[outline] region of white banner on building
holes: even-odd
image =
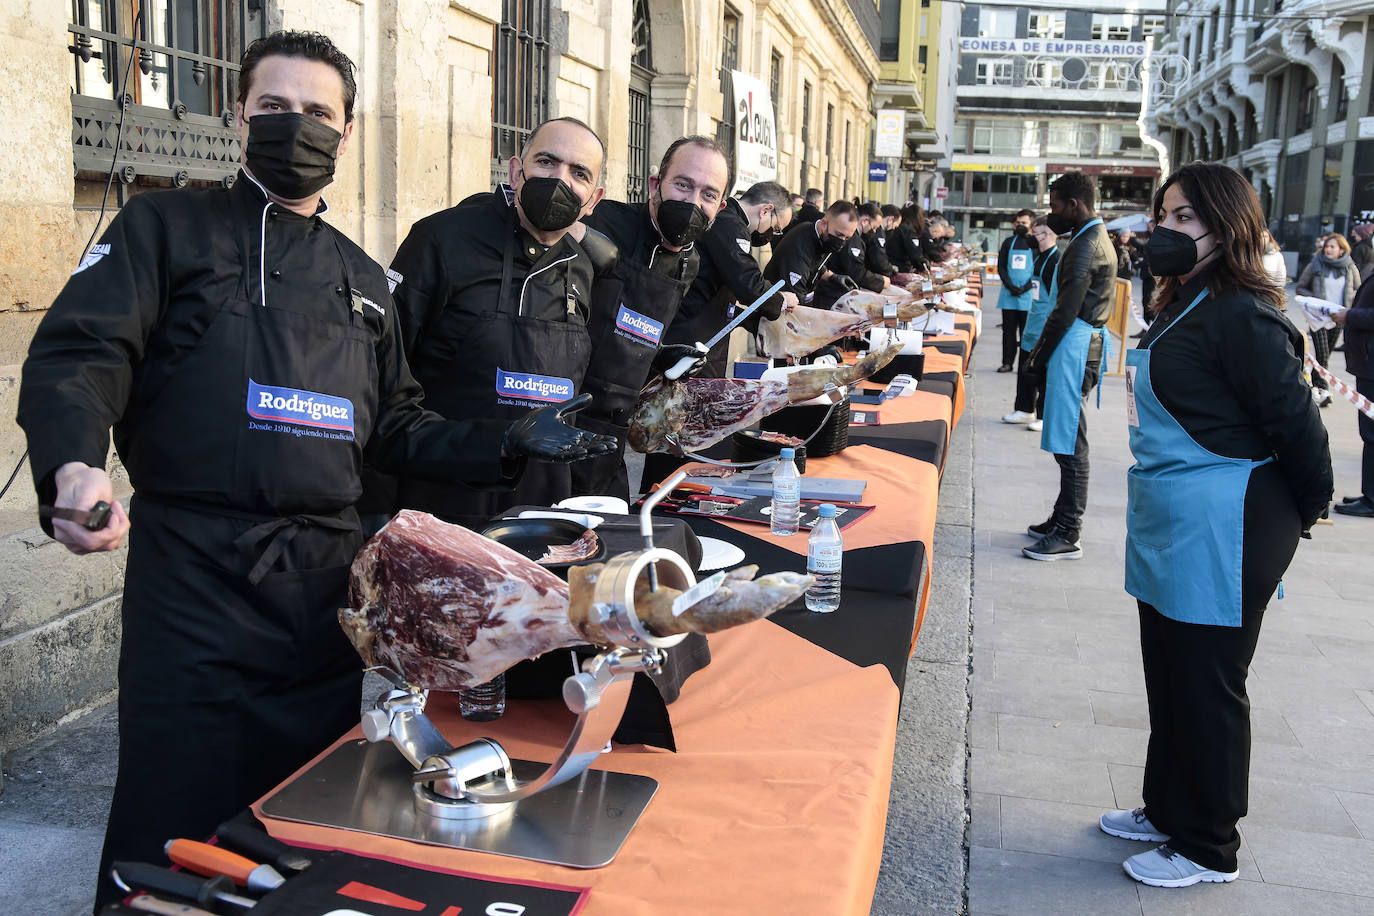
[[[1133,58],[1144,58],[1146,46],[1144,42],[1076,41],[1057,39],[1018,39],[965,37],[960,39],[960,49],[962,53],[1038,56]]]
[[[873,154],[874,158],[901,158],[905,152],[904,136],[905,132],[904,121],[904,111],[900,109],[882,109],[877,112],[877,118]]]
[[[778,159],[776,125],[772,102],[767,85],[761,80],[740,71],[731,71],[735,109],[735,146],[734,150],[735,182],[732,194],[740,194],[757,182],[776,180]]]

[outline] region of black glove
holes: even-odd
[[[1038,343],[1023,359],[1023,364],[1028,373],[1039,373],[1043,371],[1043,367],[1040,364],[1041,348]]]
[[[664,344],[656,351],[651,361],[651,375],[661,375],[671,369],[681,360],[690,358],[694,361],[687,369],[676,377],[680,378],[693,375],[704,368],[709,351],[694,344]]]
[[[501,452],[503,457],[525,457],[560,462],[570,462],[614,452],[617,448],[615,438],[581,431],[564,423],[565,416],[591,403],[592,395],[584,393],[566,402],[530,411],[511,424],[504,435]]]
[[[754,324],[757,325],[758,320],[762,319],[772,321],[776,320],[781,316],[784,306],[784,301],[781,292],[775,294],[766,301],[752,317]],[[750,320],[746,319],[746,325]]]

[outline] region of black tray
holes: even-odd
[[[545,553],[548,547],[571,544],[583,536],[588,529],[576,521],[560,518],[516,518],[500,520],[486,527],[481,534],[535,561]],[[596,550],[593,555],[571,563],[546,562],[539,565],[551,570],[565,570],[570,567],[601,561],[606,555],[606,546],[603,540],[593,532],[596,539]]]

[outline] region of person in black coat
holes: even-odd
[[[864,247],[864,256],[866,269],[880,277],[889,278],[897,272],[886,252],[887,237],[888,233],[883,212],[876,203],[871,201],[859,207],[860,221],[860,232]]]
[[[1333,321],[1345,330],[1345,355],[1347,371],[1356,377],[1356,392],[1374,401],[1374,274],[1370,274],[1360,286],[1350,307],[1333,315]],[[1334,507],[1337,512],[1346,515],[1368,518],[1374,517],[1374,421],[1361,410],[1357,415],[1359,434],[1363,443],[1361,473],[1361,494],[1356,497],[1346,497]]]
[[[815,296],[818,284],[828,279],[834,272],[830,263],[846,242],[857,230],[857,211],[851,201],[839,200],[832,204],[821,219],[812,224],[800,223],[787,232],[764,270],[764,277],[770,284],[780,279],[784,280],[783,290],[794,293],[801,304],[810,304]]]
[[[824,215],[823,206],[823,192],[816,188],[811,188],[806,191],[804,203],[796,213],[793,223],[798,225],[804,222],[814,223]]]

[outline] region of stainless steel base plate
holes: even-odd
[[[597,868],[611,863],[656,791],[659,784],[650,777],[589,769],[576,778],[518,802],[511,813],[482,820],[436,818],[417,812],[410,779],[413,768],[389,742],[375,744],[360,740],[345,743],[263,803],[262,813],[269,817],[374,834],[428,844],[484,852],[580,868]],[[536,778],[548,764],[512,759],[513,774],[522,781]]]

